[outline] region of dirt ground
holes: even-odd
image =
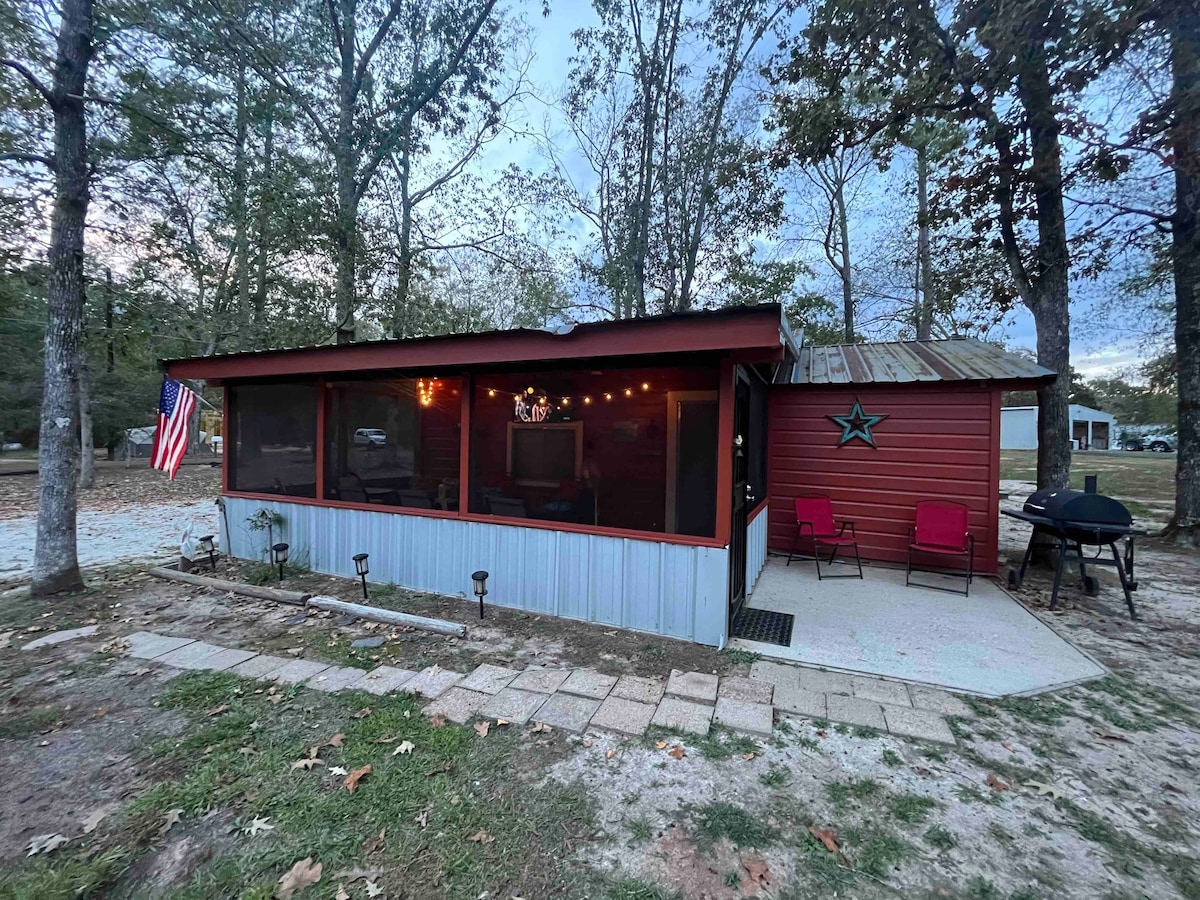
[[[131,507],[167,503],[182,504],[213,500],[219,492],[221,480],[219,465],[198,464],[181,466],[173,482],[163,472],[149,469],[145,461],[134,461],[128,468],[122,463],[107,463],[97,466],[94,488],[79,491],[79,510],[115,511]],[[0,520],[14,519],[37,513],[37,476],[32,474],[0,475]]]
[[[1108,678],[1039,697],[971,702],[976,717],[951,720],[959,744],[948,748],[810,720],[783,720],[768,742],[717,730],[703,739],[661,732],[634,739],[492,727],[490,734],[427,721],[411,699],[276,691],[223,675],[169,672],[115,653],[113,637],[140,629],[346,664],[439,665],[464,671],[480,663],[578,665],[664,677],[671,668],[744,673],[752,658],[666,639],[494,608],[480,624],[474,603],[373,585],[372,603],[463,621],[469,628],[463,640],[396,630],[154,580],[132,566],[95,573],[88,592],[44,606],[13,590],[0,596],[0,751],[11,788],[0,796],[0,897],[271,896],[293,864],[306,858],[323,865],[322,879],[295,897],[557,897],[637,898],[838,897],[1091,898],[1200,897],[1200,615],[1196,558],[1173,549],[1142,545],[1138,562],[1140,622],[1130,622],[1110,570],[1096,599],[1067,584],[1059,612],[1045,610],[1050,576],[1034,571],[1017,595],[1032,611],[1111,670]],[[290,572],[283,585],[361,600],[356,582]],[[96,636],[27,654],[17,647],[47,631],[95,623]],[[274,581],[266,566],[224,563],[220,574],[249,581]],[[1002,518],[1002,548],[1016,558],[1027,536],[1019,523]],[[32,838],[59,833],[70,841],[49,853],[25,856]],[[374,767],[353,795],[331,770]],[[379,648],[353,649],[352,639],[383,636]],[[321,765],[296,770],[315,746]],[[402,737],[416,746],[408,756],[395,754]]]

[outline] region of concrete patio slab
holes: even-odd
[[[382,695],[399,689],[418,674],[414,671],[383,665],[365,674],[360,681],[353,685],[353,689],[362,690],[377,695]]]
[[[888,729],[881,705],[878,703],[837,694],[827,694],[826,698],[827,704],[827,716],[830,721],[873,728],[883,731]]]
[[[851,678],[852,693],[854,697],[902,707],[911,707],[912,705],[907,686],[901,683],[873,678]]]
[[[632,735],[642,735],[651,722],[656,709],[655,705],[619,698],[611,695],[603,701],[590,721],[590,725],[597,728]]]
[[[650,722],[655,726],[674,729],[697,735],[707,735],[710,729],[714,708],[706,704],[692,702],[675,697],[667,696],[658,705]]]
[[[811,691],[795,685],[775,685],[773,705],[781,711],[811,718],[826,718],[828,713],[826,696],[823,692]]]
[[[690,701],[710,705],[715,704],[717,697],[719,680],[717,675],[697,672],[686,672],[678,670],[671,670],[666,687],[666,695],[677,697]]]
[[[941,690],[913,685],[908,689],[915,708],[963,718],[975,718],[975,712],[960,698]]]
[[[289,664],[290,660],[266,655],[259,655],[237,665],[229,670],[232,674],[247,678],[258,679],[269,677]]]
[[[331,667],[311,678],[305,683],[307,688],[330,693],[355,687],[367,673],[366,670],[353,667]]]
[[[533,720],[561,729],[574,732],[581,732],[586,729],[588,723],[601,705],[599,700],[559,692],[550,696],[536,712]]]
[[[229,649],[199,641],[195,641],[155,658],[156,662],[182,669],[224,671],[257,655],[250,651]]]
[[[57,631],[38,638],[24,645],[21,649],[25,651],[37,650],[43,647],[52,646],[79,638],[95,634],[99,627],[97,624],[73,629]]]
[[[483,718],[502,719],[514,724],[523,725],[533,716],[547,699],[547,694],[521,690],[509,687],[490,697],[489,701],[480,709],[479,714]]]
[[[794,665],[786,665],[766,660],[757,660],[751,665],[750,678],[770,682],[776,685],[789,685],[796,686],[798,682],[798,667]]]
[[[630,675],[621,675],[610,694],[612,698],[632,701],[649,704],[656,704],[662,699],[664,692],[664,685],[656,679]]]
[[[521,673],[517,670],[484,663],[480,665],[457,685],[464,689],[495,695],[501,691]]]
[[[617,677],[603,674],[592,669],[578,669],[573,671],[558,691],[598,700],[603,700],[617,683]]]
[[[421,695],[431,699],[437,698],[459,682],[463,674],[443,669],[435,665],[422,670],[403,686],[404,691]]]
[[[154,659],[179,648],[195,642],[192,638],[173,637],[147,632],[136,632],[126,636],[122,640],[127,644],[129,657],[144,659]]]
[[[730,645],[772,657],[848,672],[871,674],[992,697],[1046,690],[1105,675],[1105,670],[1090,657],[1074,647],[992,582],[981,577],[972,584],[970,597],[952,596],[942,592],[904,585],[904,571],[875,567],[864,568],[865,580],[819,581],[809,568],[785,567],[781,559],[770,558],[747,604],[751,607],[793,614],[797,618],[790,647],[736,639]],[[768,670],[756,661],[754,678]]]
[[[567,669],[553,669],[537,667],[524,669],[508,686],[521,690],[532,691],[545,694],[551,694],[558,690],[572,672]]]
[[[464,724],[475,716],[484,705],[492,699],[492,695],[462,689],[451,686],[423,708],[422,712],[428,716],[439,716],[459,724]]]
[[[893,734],[948,744],[956,743],[954,734],[942,716],[931,711],[883,705],[883,710],[888,730]]]
[[[853,690],[851,679],[848,675],[801,667],[797,671],[796,675],[799,686],[807,690],[848,695],[852,695]]]
[[[290,684],[301,683],[329,668],[329,664],[307,660],[292,660],[280,669],[268,676],[269,680],[282,684]]]
[[[759,680],[737,676],[726,676],[721,679],[718,695],[718,699],[731,699],[754,703],[771,704],[774,690],[774,685],[771,681]]]
[[[771,737],[773,730],[773,708],[770,704],[754,703],[725,697],[717,700],[713,717],[713,721],[731,729],[764,737]]]

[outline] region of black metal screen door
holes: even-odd
[[[732,634],[733,619],[746,601],[747,518],[748,513],[747,496],[748,457],[746,451],[746,444],[749,428],[749,388],[744,373],[738,368],[734,397],[734,432],[732,494],[732,515],[729,558],[729,633]]]

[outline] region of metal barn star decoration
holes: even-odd
[[[843,427],[843,433],[839,441],[839,447],[855,439],[860,439],[872,447],[876,446],[871,428],[888,418],[888,414],[868,414],[863,411],[860,400],[856,397],[851,410],[848,415],[830,415],[826,417]]]

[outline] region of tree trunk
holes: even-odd
[[[110,269],[106,269],[105,278],[104,301],[106,342],[106,373],[111,376],[115,370],[114,312],[112,274]]]
[[[1200,218],[1200,19],[1185,1],[1173,3],[1170,16],[1173,126],[1171,137],[1175,184],[1175,208],[1172,223],[1172,257],[1176,311],[1175,322],[1178,405],[1178,433],[1175,512],[1166,534],[1182,544],[1200,546],[1200,228],[1197,223]]]
[[[261,348],[265,338],[268,276],[270,212],[274,209],[273,173],[275,89],[273,85],[267,90],[265,131],[263,141],[263,157],[260,189],[258,195],[257,224],[257,251],[255,284],[253,300],[254,332],[257,345]]]
[[[932,336],[933,304],[931,296],[932,274],[928,196],[928,145],[924,142],[919,142],[916,148],[916,165],[918,212],[917,218],[918,230],[918,261],[919,283],[918,303],[916,314],[916,336],[918,340],[930,340]]]
[[[84,233],[89,196],[89,170],[84,97],[88,70],[93,53],[93,0],[62,0],[51,104],[54,121],[55,192],[48,260],[48,298],[44,353],[44,382],[39,438],[39,509],[31,594],[36,597],[83,588],[76,550],[76,499],[79,453],[79,434],[75,419],[79,410],[78,366],[85,299],[83,273]]]
[[[356,0],[341,0],[341,43],[338,49],[341,67],[339,78],[338,117],[335,152],[335,163],[337,182],[337,216],[335,224],[337,342],[341,344],[352,342],[355,336],[358,189],[357,178],[357,156],[354,129],[355,98],[354,85],[356,25]]]
[[[396,298],[393,314],[392,328],[394,337],[402,338],[407,336],[407,329],[413,266],[412,241],[413,207],[410,189],[411,165],[411,133],[407,133],[402,141],[398,163],[400,186],[401,218],[398,239],[398,264]]]
[[[249,117],[245,66],[239,66],[235,82],[236,90],[235,134],[232,211],[234,218],[238,324],[243,327],[250,322],[250,259],[248,209],[248,162],[247,143],[249,127]]]
[[[79,471],[79,487],[87,490],[95,486],[95,463],[93,418],[91,406],[91,379],[86,350],[81,349],[79,364],[79,398],[80,420],[80,439],[81,457]]]
[[[852,344],[855,340],[854,306],[853,302],[850,242],[847,209],[844,196],[844,182],[839,175],[834,197],[838,221],[841,262],[839,267],[842,284],[844,319],[844,341]]]

